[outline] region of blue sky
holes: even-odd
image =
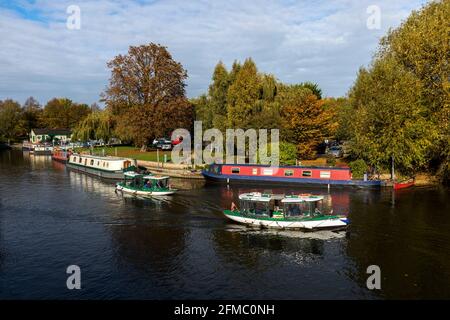
[[[128,46],[154,42],[167,46],[176,61],[181,62],[188,72],[187,93],[189,97],[197,96],[207,90],[214,66],[220,59],[229,67],[235,59],[242,61],[248,56],[254,59],[260,71],[274,74],[279,80],[289,83],[308,81],[317,82],[326,96],[344,96],[353,82],[359,67],[368,64],[377,47],[379,39],[389,28],[398,26],[413,10],[418,9],[426,2],[415,0],[375,0],[297,1],[293,0],[217,1],[174,0],[132,1],[106,0],[87,1],[71,0],[24,0],[14,1],[0,0],[0,99],[11,98],[22,102],[29,96],[34,96],[43,104],[52,97],[68,97],[77,102],[95,103],[108,83],[109,71],[105,64],[116,55],[127,51]],[[66,11],[69,5],[78,5],[81,11],[81,29],[69,30],[65,25],[69,15]],[[380,10],[380,29],[367,29],[367,8],[375,4]]]

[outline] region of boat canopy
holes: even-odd
[[[287,196],[280,202],[285,203],[290,203],[309,202],[313,202],[322,200],[325,198],[322,196],[304,195],[300,195],[298,196]]]
[[[142,177],[143,175],[133,171],[127,171],[129,172],[124,172],[124,175],[127,177],[134,178],[138,177]]]
[[[169,179],[169,176],[157,176],[151,175],[147,175],[143,177],[144,179],[149,180],[160,180]]]
[[[269,202],[272,198],[272,195],[270,194],[263,194],[256,192],[252,193],[249,193],[241,194],[239,197],[240,200],[253,201],[265,202]]]

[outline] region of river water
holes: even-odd
[[[240,299],[389,299],[450,298],[450,190],[438,187],[418,187],[394,192],[387,190],[306,188],[229,187],[218,185],[205,185],[203,181],[173,180],[173,184],[183,190],[174,196],[156,200],[125,197],[115,193],[113,183],[70,171],[47,156],[35,156],[19,151],[2,151],[0,155],[0,299]],[[348,232],[312,232],[255,230],[228,221],[220,212],[238,198],[239,192],[262,191],[326,194],[335,213],[347,213],[351,221]],[[68,290],[66,267],[77,264],[81,269],[81,290]],[[379,265],[381,274],[381,289],[368,290],[366,282],[368,277],[367,268],[371,265]]]

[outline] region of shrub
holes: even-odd
[[[329,154],[328,154],[326,158],[326,161],[327,165],[331,166],[335,166],[336,164],[336,159],[333,155]]]
[[[365,172],[367,172],[368,167],[364,160],[360,159],[359,159],[349,163],[349,167],[351,168],[353,178],[359,178],[359,179],[363,177]]]
[[[295,144],[284,142],[280,142],[279,146],[280,158],[280,164],[289,165],[294,165],[296,161],[297,155],[297,148]]]

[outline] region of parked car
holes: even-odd
[[[172,143],[169,139],[163,138],[157,138],[159,139],[154,139],[153,143],[153,147],[159,148],[163,150],[170,150],[172,147]]]
[[[327,154],[333,155],[334,157],[338,158],[343,156],[343,152],[341,147],[339,146],[333,146],[329,148]]]
[[[183,138],[184,137],[180,136],[174,140],[171,141],[172,145],[176,145],[180,144],[183,140]]]

